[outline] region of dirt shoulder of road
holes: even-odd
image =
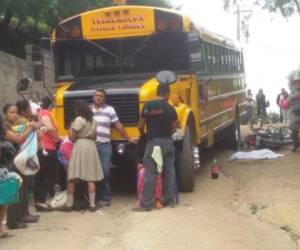
[[[221,158],[222,174],[218,180],[210,179],[208,167],[198,174],[196,190],[193,194],[182,194],[180,207],[173,209],[168,209],[152,212],[151,215],[146,214],[131,214],[127,231],[117,240],[126,249],[232,249],[299,249],[300,221],[299,202],[300,185],[299,181],[300,171],[299,160],[300,154],[293,154],[288,151],[283,151],[286,157],[276,160],[226,162],[231,152],[224,152]],[[112,242],[107,249],[114,249],[119,245]]]

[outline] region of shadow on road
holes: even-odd
[[[118,168],[113,168],[112,173],[111,186],[113,195],[120,196],[134,196],[136,193],[136,173],[134,168],[125,166]],[[195,173],[197,177],[202,175],[211,165],[215,157],[219,160],[220,155],[225,151],[220,149],[214,148],[206,149],[201,150],[200,155],[200,167]],[[196,182],[197,180],[199,178],[196,178]]]

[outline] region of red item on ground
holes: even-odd
[[[137,201],[136,206],[138,207],[140,206],[140,202],[143,194],[144,182],[145,169],[144,167],[140,167],[137,171]],[[162,193],[162,178],[161,174],[157,174],[155,182],[155,201],[156,199],[155,206],[157,208],[161,208],[163,207],[161,203]]]
[[[220,167],[217,162],[215,158],[214,163],[211,168],[211,178],[216,179],[219,177]]]

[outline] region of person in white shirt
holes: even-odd
[[[120,121],[115,110],[112,106],[106,104],[106,94],[105,90],[100,89],[95,91],[93,99],[93,103],[91,107],[95,119],[97,123],[97,140],[96,138],[97,148],[98,152],[102,166],[104,175],[104,180],[98,185],[97,190],[98,206],[102,207],[111,205],[111,200],[110,177],[110,172],[112,152],[111,139],[111,126],[113,125],[122,136],[131,143],[135,143],[135,141],[129,137],[126,131]]]

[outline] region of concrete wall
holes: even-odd
[[[14,103],[22,98],[17,94],[16,90],[17,82],[23,78],[28,77],[33,78],[33,83],[30,89],[23,95],[27,99],[38,100],[38,98],[45,95],[49,95],[49,93],[43,86],[43,78],[47,84],[48,88],[47,88],[50,92],[54,93],[54,67],[53,60],[49,52],[44,53],[45,56],[42,56],[40,62],[39,60],[35,61],[33,59],[30,47],[26,48],[27,53],[28,52],[26,60],[21,59],[1,51],[0,52],[0,105],[1,111],[4,104],[9,103]],[[42,75],[42,80],[38,79],[38,81],[35,80],[36,76],[36,72],[38,67],[37,65],[40,65],[40,70],[46,69]]]

